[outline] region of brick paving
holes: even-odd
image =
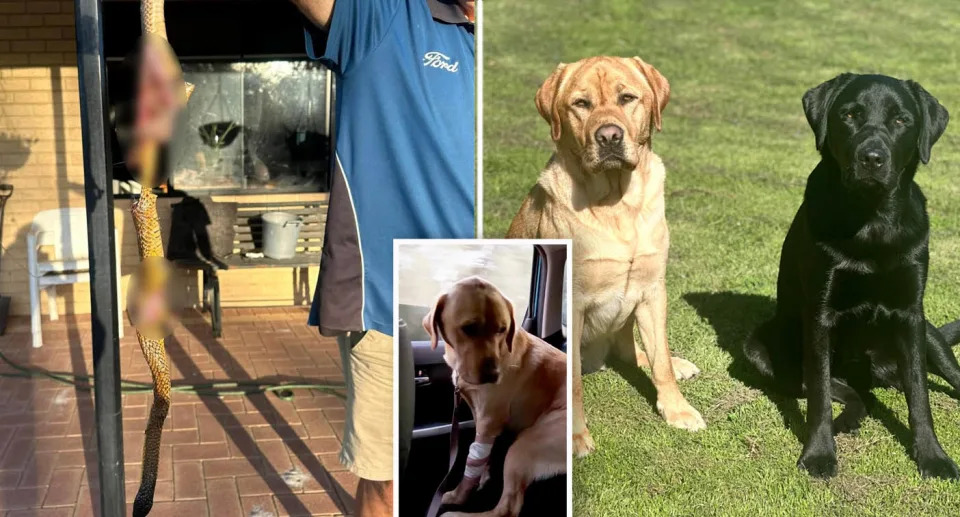
[[[342,399],[332,394],[299,390],[290,402],[271,395],[213,397],[175,392],[165,428],[154,508],[151,517],[350,515],[357,479],[337,462],[345,412]],[[49,379],[0,378],[0,517],[99,516],[98,473],[93,395]],[[315,329],[305,326],[307,314],[304,308],[224,309],[223,337],[213,339],[209,324],[196,311],[183,314],[167,344],[174,384],[249,379],[319,383],[343,383],[336,341],[320,337]],[[90,318],[67,316],[56,322],[44,321],[44,347],[32,349],[27,318],[13,318],[0,342],[0,351],[16,362],[51,370],[92,374]],[[145,393],[123,394],[123,425],[127,511],[138,487],[143,433],[152,395]],[[149,382],[150,376],[131,327],[121,341],[121,371],[124,379]],[[0,365],[0,373],[12,370]]]

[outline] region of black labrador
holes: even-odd
[[[777,314],[757,329],[745,345],[745,356],[764,378],[789,395],[808,398],[808,437],[797,465],[815,477],[835,476],[837,463],[834,433],[857,431],[868,410],[864,400],[872,401],[871,387],[894,387],[905,392],[913,441],[913,455],[922,476],[958,479],[960,471],[940,445],[933,429],[926,377],[928,371],[944,378],[954,389],[960,391],[960,366],[950,348],[960,340],[960,321],[938,329],[925,320],[923,301],[928,269],[929,224],[925,199],[914,179],[919,163],[928,163],[932,147],[945,130],[949,116],[945,108],[918,83],[879,75],[843,74],[808,91],[803,98],[804,109],[822,158],[808,178],[804,199],[783,244],[778,283]],[[843,403],[843,410],[834,421],[830,399]]]

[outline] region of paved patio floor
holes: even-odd
[[[345,515],[352,513],[356,478],[337,462],[345,409],[337,395],[300,390],[290,402],[271,395],[214,397],[175,392],[164,432],[158,483],[152,517],[228,516]],[[93,395],[49,379],[0,378],[0,517],[100,516]],[[174,382],[263,379],[312,382],[343,383],[336,341],[320,337],[315,329],[306,326],[307,312],[301,308],[256,308],[252,309],[224,309],[223,338],[213,339],[209,324],[196,312],[185,313],[167,344]],[[56,322],[44,321],[44,347],[32,349],[27,318],[13,318],[0,342],[0,352],[22,364],[83,374],[92,374],[90,318],[67,316]],[[138,487],[143,432],[152,396],[145,393],[123,394],[123,435],[128,509]],[[147,381],[151,380],[132,328],[128,327],[121,343],[121,369],[124,380]],[[12,370],[0,364],[0,373]]]

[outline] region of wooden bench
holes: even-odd
[[[223,269],[290,268],[301,269],[301,275],[307,275],[307,268],[319,265],[326,221],[327,199],[325,195],[321,200],[303,201],[237,202],[237,215],[234,227],[235,233],[232,253],[215,261],[195,259],[176,259],[172,261],[179,269],[200,270],[203,276],[202,309],[210,312],[213,335],[220,338],[222,329],[222,313],[218,272]],[[302,217],[303,223],[300,229],[295,257],[287,259],[275,259],[267,257],[250,258],[246,254],[261,252],[262,240],[262,214],[275,211],[287,212]]]

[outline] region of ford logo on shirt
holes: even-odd
[[[428,67],[441,69],[453,73],[459,72],[459,61],[452,62],[450,57],[438,51],[430,51],[425,54],[423,60],[423,66]]]

